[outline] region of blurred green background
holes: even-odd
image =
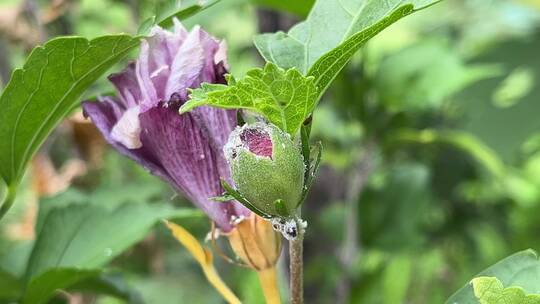
[[[314,113],[313,137],[324,144],[323,167],[302,212],[309,224],[305,247],[305,273],[306,303],[442,303],[475,274],[504,257],[527,248],[540,249],[540,0],[447,0],[396,23],[368,43],[341,74]],[[165,204],[188,207],[190,203],[174,194],[170,188],[106,146],[89,124],[75,115],[54,131],[32,164],[14,208],[0,226],[0,271],[17,276],[22,273],[35,236],[34,227],[48,207],[83,203],[113,205],[128,202],[135,204]],[[140,22],[154,13],[156,2],[131,0],[35,1],[0,0],[0,87],[6,83],[13,68],[21,66],[32,47],[57,35],[80,35],[88,37],[121,32],[134,33]],[[105,267],[123,283],[135,301],[150,303],[222,303],[220,296],[209,286],[195,261],[170,235],[162,225],[157,225],[136,245],[120,255]],[[224,0],[183,22],[188,27],[199,24],[213,35],[228,40],[230,72],[240,77],[250,68],[264,64],[251,43],[255,33],[287,29],[306,15],[312,1]],[[226,283],[247,303],[264,303],[255,273],[215,258]],[[60,294],[54,301],[76,303],[122,303],[127,301],[78,289]],[[200,215],[178,221],[202,240],[210,229],[209,221]],[[87,97],[113,90],[104,78],[92,88]],[[280,266],[282,289],[286,295],[285,258]],[[225,241],[219,243],[227,251]]]

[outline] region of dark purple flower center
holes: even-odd
[[[249,151],[259,156],[272,158],[272,152],[273,150],[271,137],[265,130],[245,128],[241,134],[240,137],[244,145],[248,147]]]

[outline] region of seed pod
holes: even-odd
[[[232,132],[224,149],[225,154],[230,166],[233,179],[239,193],[244,197],[255,207],[271,217],[290,217],[294,215],[302,193],[305,166],[298,145],[291,140],[290,135],[284,132],[274,125],[260,122],[239,127]]]

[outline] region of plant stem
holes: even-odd
[[[267,304],[281,304],[279,289],[277,283],[277,275],[276,266],[270,268],[262,270],[257,272],[260,282],[261,287]]]
[[[297,219],[298,235],[295,239],[289,242],[290,270],[290,284],[291,300],[291,304],[303,304],[303,246],[304,230],[301,223],[301,219]]]

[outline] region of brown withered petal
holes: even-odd
[[[231,247],[235,254],[246,264],[255,270],[259,271],[273,267],[277,262],[281,253],[281,235],[272,228],[272,223],[254,214],[252,214],[240,222],[239,222],[231,232],[227,234]]]

